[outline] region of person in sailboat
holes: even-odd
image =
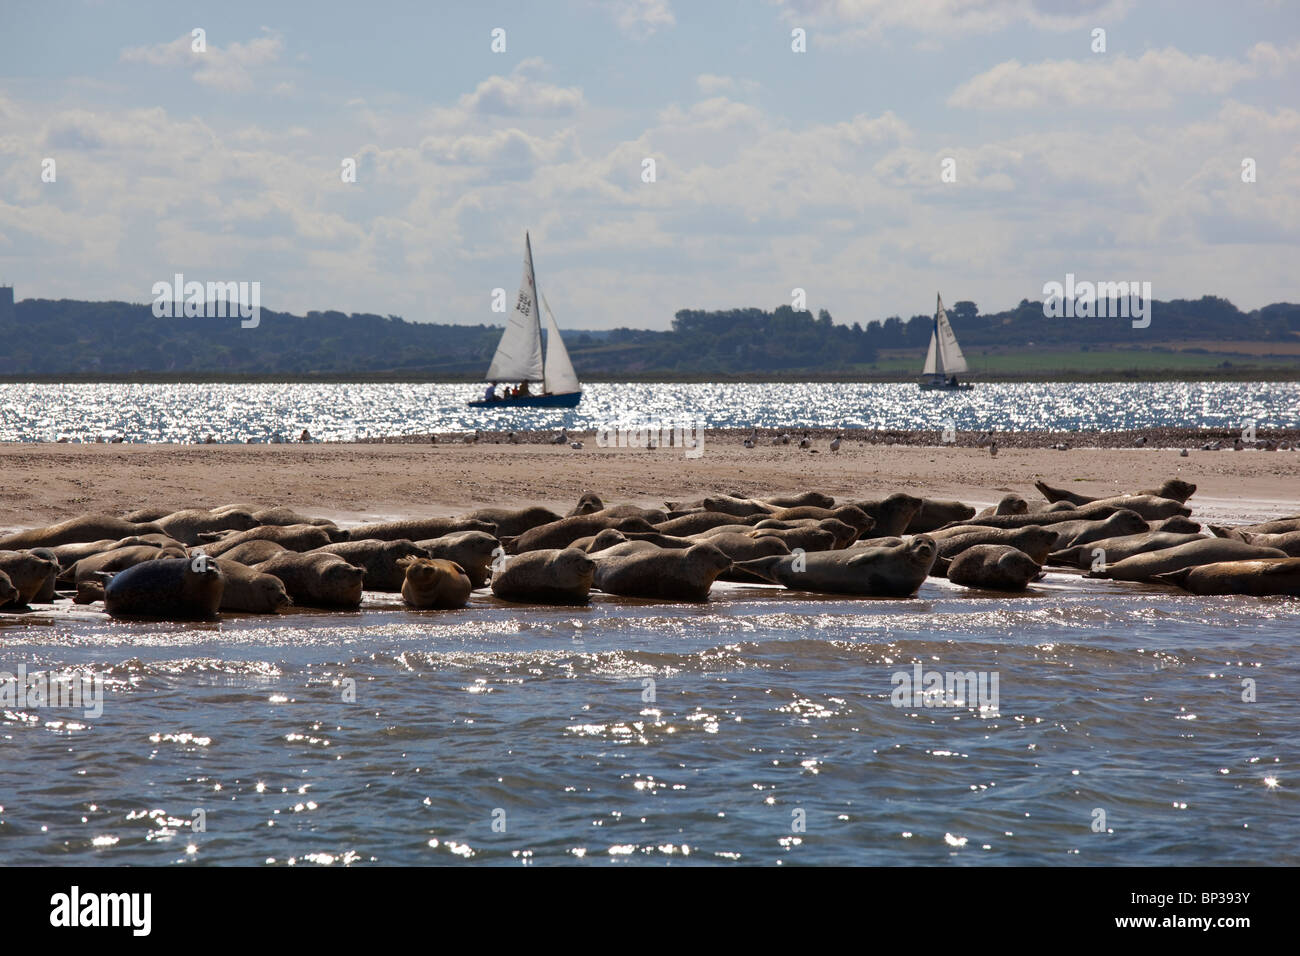
[[[484,400],[490,402],[497,400],[496,389],[496,384],[492,383],[487,388],[484,395]]]
[[[958,379],[956,373],[950,376],[948,381],[948,385],[954,388],[958,387]]]
[[[531,393],[528,381],[522,381],[519,386],[516,394],[520,396],[529,396]]]

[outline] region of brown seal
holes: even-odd
[[[505,601],[565,605],[587,604],[595,567],[595,561],[583,551],[573,548],[536,550],[509,557],[494,575],[491,584],[493,594]]]
[[[224,589],[224,579],[216,563],[200,556],[196,558],[167,558],[136,564],[113,575],[104,590],[105,609],[114,618],[141,618],[167,620],[208,620],[217,618]]]
[[[413,557],[407,557],[400,560],[405,576],[401,589],[403,600],[412,607],[424,609],[452,609],[464,607],[468,602],[473,586],[464,569],[458,564],[450,560]]]
[[[953,558],[949,566],[947,577],[952,582],[966,587],[1005,591],[1023,591],[1030,581],[1040,576],[1042,572],[1041,566],[1028,555],[1013,546],[1000,544],[979,544],[966,549]]]

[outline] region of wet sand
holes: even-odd
[[[852,437],[833,455],[822,437],[814,455],[791,446],[744,448],[736,435],[708,433],[701,458],[686,458],[680,449],[598,448],[589,433],[581,450],[546,444],[507,445],[498,443],[239,445],[234,446],[17,444],[0,445],[0,530],[42,525],[87,512],[122,513],[145,506],[208,507],[235,502],[285,506],[346,522],[401,516],[451,514],[482,506],[539,503],[565,513],[585,491],[595,491],[609,503],[629,501],[649,505],[716,492],[763,494],[815,489],[840,497],[878,497],[896,490],[987,505],[1011,491],[1036,500],[1035,478],[1090,494],[1112,494],[1155,486],[1168,477],[1181,477],[1200,486],[1191,503],[1199,520],[1257,519],[1300,511],[1300,453],[1293,451],[1191,451],[1186,459],[1170,448],[1001,448],[995,458],[985,448],[875,444]]]

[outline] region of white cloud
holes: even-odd
[[[839,43],[878,38],[890,30],[898,29],[921,34],[986,34],[1025,24],[1044,30],[1061,31],[1101,25],[1108,26],[1124,18],[1132,0],[1075,0],[1066,4],[1055,0],[769,0],[783,8],[784,19],[794,26],[824,28],[832,31],[816,37],[816,42]]]
[[[760,84],[754,80],[737,78],[728,76],[706,73],[696,76],[696,84],[700,92],[708,96],[731,93],[751,93],[759,89]]]
[[[263,27],[263,35],[244,42],[235,41],[224,47],[208,41],[203,52],[194,52],[192,35],[187,33],[169,42],[125,49],[119,57],[123,61],[172,68],[187,68],[191,70],[194,81],[204,87],[232,92],[252,92],[256,87],[254,69],[276,63],[284,49],[283,37],[275,32]]]
[[[613,17],[619,29],[628,34],[645,36],[653,33],[660,29],[671,29],[676,22],[669,0],[599,0],[598,5],[607,10]]]
[[[1005,61],[963,83],[948,97],[948,105],[962,108],[1022,110],[1067,107],[1102,106],[1108,109],[1158,109],[1170,106],[1178,96],[1196,94],[1223,94],[1242,82],[1278,72],[1300,58],[1300,45],[1280,49],[1267,42],[1252,47],[1245,60],[1224,59],[1206,55],[1190,55],[1174,48],[1147,51],[1135,59],[1124,54],[1093,55],[1084,60],[1051,60],[1027,65],[1015,60]]]
[[[520,62],[509,76],[493,76],[479,83],[474,91],[461,97],[459,101],[459,108],[467,113],[506,116],[555,116],[572,114],[583,106],[583,93],[580,87],[562,87],[540,81],[536,76],[546,66],[539,58],[531,58]]]

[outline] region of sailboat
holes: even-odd
[[[957,373],[967,373],[968,368],[942,303],[941,297],[937,295],[937,304],[932,334],[926,359],[923,374],[930,376],[930,380],[919,383],[922,390],[968,390],[974,387],[968,383],[958,384]]]
[[[468,402],[471,407],[577,407],[582,395],[580,385],[549,305],[537,289],[530,238],[526,232],[523,274],[515,306],[491,363],[486,378],[492,384],[483,399]],[[541,394],[529,394],[496,396],[495,389],[499,383],[541,383]],[[539,297],[546,313],[547,329],[546,353],[543,357],[541,318],[538,305]]]

